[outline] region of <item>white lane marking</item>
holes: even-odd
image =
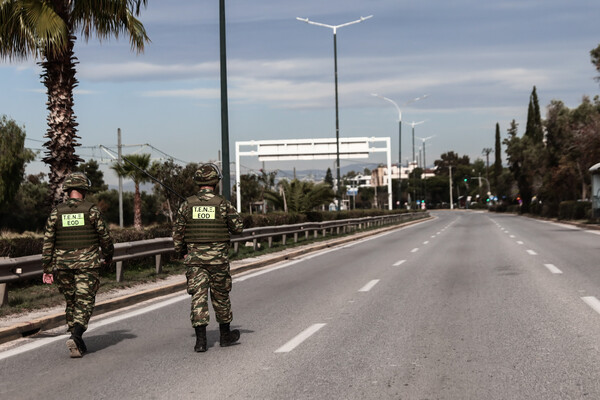
[[[431,238],[435,238],[436,236],[437,235],[432,235]]]
[[[240,282],[258,276],[277,270],[285,268],[301,262],[305,260],[305,258],[303,259],[294,260],[278,266],[262,270],[244,275],[233,279],[233,283]]]
[[[593,296],[587,296],[585,297],[581,297],[582,300],[598,313],[600,314],[600,300]]]
[[[441,233],[442,232],[437,232],[437,235],[440,235]]]
[[[538,254],[534,251],[530,249],[528,249],[527,252],[528,254],[532,255],[536,255]]]
[[[189,295],[185,294],[137,310],[117,316],[95,322],[89,325],[87,332],[88,332],[106,325],[153,311],[189,298]],[[41,339],[7,351],[0,354],[0,360],[32,350],[57,341],[64,340],[70,336],[68,335],[60,335],[60,336]]]
[[[562,271],[558,268],[552,264],[544,264],[544,265],[548,270],[554,274],[562,274]]]
[[[592,230],[586,230],[585,232],[594,234],[599,235],[600,235],[600,231]]]
[[[317,323],[319,324],[314,324],[308,328],[303,331],[285,344],[276,350],[275,349],[275,353],[284,353],[292,351],[295,348],[315,333],[327,324],[323,323]]]
[[[428,241],[423,242],[424,245],[426,245],[430,242]]]
[[[411,253],[414,253],[418,251],[420,249],[418,248],[413,248],[411,251]]]
[[[360,292],[367,292],[371,290],[380,280],[378,279],[374,279],[376,280],[372,280],[369,282],[358,291]]]
[[[520,245],[523,245],[525,243],[521,241],[517,241],[516,243]]]
[[[394,266],[399,266],[406,262],[406,260],[401,260],[397,261],[397,262],[392,265]]]
[[[510,235],[510,238],[515,238],[515,235]]]

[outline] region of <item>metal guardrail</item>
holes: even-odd
[[[295,244],[298,240],[299,235],[304,234],[307,240],[312,232],[313,238],[317,238],[320,232],[322,237],[357,230],[397,223],[402,223],[427,217],[427,213],[420,212],[386,215],[382,216],[287,225],[251,228],[247,229],[241,234],[232,236],[231,240],[235,253],[239,252],[239,243],[252,241],[252,246],[255,251],[259,247],[260,242],[266,239],[270,249],[274,237],[281,237],[283,245],[287,243],[288,236],[292,236]],[[174,252],[172,238],[156,238],[147,240],[119,243],[115,244],[115,251],[113,259],[116,264],[116,280],[120,282],[123,278],[123,261],[139,258],[154,256],[156,273],[162,272],[162,254]],[[0,307],[7,302],[7,283],[32,278],[42,275],[41,254],[22,257],[0,259]]]

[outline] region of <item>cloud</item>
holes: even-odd
[[[218,73],[219,69],[219,64],[215,62],[192,64],[156,64],[141,62],[129,62],[125,63],[99,64],[88,64],[79,66],[78,77],[92,81],[139,81],[168,80],[187,79],[208,74]]]

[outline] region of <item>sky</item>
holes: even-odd
[[[484,159],[483,148],[494,148],[495,125],[499,123],[503,139],[512,119],[517,121],[523,134],[530,94],[535,84],[544,117],[546,107],[554,98],[576,108],[584,95],[593,97],[600,94],[597,73],[590,61],[590,51],[600,43],[600,2],[596,0],[525,0],[511,1],[454,0],[327,0],[232,0],[226,1],[230,160],[235,161],[235,142],[253,140],[335,138],[335,111],[333,30],[296,21],[296,16],[335,26],[373,14],[373,18],[337,30],[339,110],[340,137],[391,137],[392,163],[398,162],[398,113],[392,104],[371,95],[376,92],[401,104],[427,94],[425,99],[402,106],[402,163],[412,158],[410,122],[426,121],[415,127],[415,136],[426,139],[426,161],[429,166],[446,151]],[[126,146],[123,153],[150,152],[154,159],[170,156],[181,162],[204,162],[217,159],[221,145],[218,1],[179,0],[151,1],[139,16],[151,40],[141,55],[131,51],[127,38],[104,40],[78,40],[75,47],[79,85],[75,93],[75,105],[81,146],[77,153],[86,160],[95,159],[102,164],[107,183],[114,184],[117,177],[107,168],[111,158],[96,146],[116,147],[118,127],[122,130],[123,145],[149,144],[153,147]],[[35,59],[18,62],[0,61],[0,115],[6,115],[27,129],[26,147],[41,150],[46,128],[46,96]],[[301,162],[293,163],[298,169],[333,170],[333,162]],[[255,157],[241,158],[242,175],[262,167]],[[376,153],[367,160],[342,160],[342,167],[354,162],[385,163],[384,154]],[[28,166],[27,173],[48,172],[48,166],[37,160]],[[267,162],[266,169],[290,169],[290,163]]]

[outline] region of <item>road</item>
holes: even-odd
[[[53,331],[22,342],[0,352],[0,399],[471,399],[600,399],[600,278],[600,236],[591,231],[516,216],[476,212],[433,211],[434,219],[235,277],[232,295],[234,326],[242,331],[241,344],[227,348],[218,347],[218,325],[212,320],[208,330],[209,350],[205,353],[193,353],[194,333],[189,322],[189,296],[182,293],[95,319],[85,337],[90,353],[81,359],[69,359],[63,331]]]

